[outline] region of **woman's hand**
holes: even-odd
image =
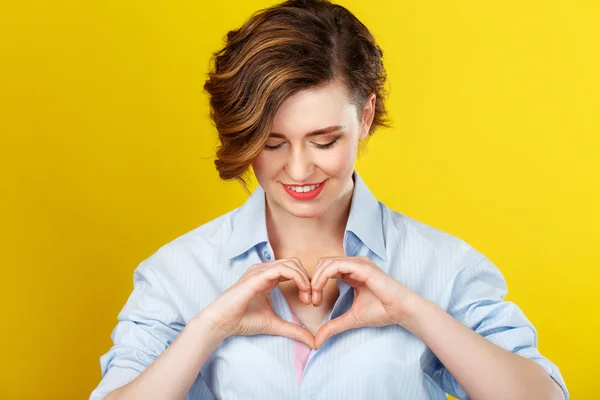
[[[285,336],[305,343],[309,346],[314,348],[314,338],[311,332],[300,326],[284,320],[278,317],[273,310],[269,294],[282,281],[294,280],[299,289],[299,299],[306,304],[311,304],[311,291],[310,280],[307,272],[298,259],[282,259],[267,263],[261,263],[252,265],[239,280],[225,291],[199,314],[215,328],[222,333],[223,338],[235,335],[251,335],[264,334]]]
[[[326,339],[346,330],[365,326],[380,327],[396,324],[406,327],[410,323],[412,306],[415,302],[422,298],[395,279],[388,275],[367,257],[328,257],[320,260],[312,277],[312,302],[316,307],[322,303],[322,291],[328,279],[335,278],[340,278],[353,287],[355,296],[351,308],[340,317],[332,319],[321,327],[315,337],[315,344],[318,349]]]

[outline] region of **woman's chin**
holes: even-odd
[[[291,204],[288,202],[285,207],[285,210],[290,214],[298,218],[316,218],[320,216],[324,211],[321,205],[314,204]],[[297,203],[297,201],[292,200],[293,203]]]

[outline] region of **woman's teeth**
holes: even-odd
[[[287,186],[287,188],[297,192],[299,193],[308,192],[314,190],[320,186],[320,184],[316,184],[318,185],[302,186]]]

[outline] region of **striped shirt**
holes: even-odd
[[[383,327],[364,327],[343,332],[330,338],[318,349],[302,349],[292,339],[273,335],[233,336],[222,341],[202,367],[186,398],[191,399],[345,399],[446,399],[446,392],[460,399],[468,399],[468,395],[435,355],[420,340],[398,325]],[[102,379],[89,397],[93,400],[101,399],[109,392],[128,383],[144,371],[175,339],[189,321],[239,279],[251,264],[273,260],[274,254],[267,235],[264,190],[259,186],[243,205],[167,243],[138,265],[133,274],[134,289],[118,315],[118,321],[111,334],[114,345],[100,357]],[[561,387],[567,400],[570,396],[557,366],[539,352],[537,331],[517,305],[504,299],[508,287],[499,269],[487,258],[463,240],[394,211],[376,199],[358,174],[353,173],[355,183],[350,212],[345,231],[344,248],[346,256],[367,256],[384,271],[416,293],[436,303],[452,316],[496,345],[538,363]],[[341,315],[349,309],[355,292],[344,281],[337,279],[340,295],[324,321]],[[275,314],[288,321],[294,321],[291,311],[279,288],[275,287],[270,294]]]

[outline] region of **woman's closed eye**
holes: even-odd
[[[313,145],[319,149],[328,149],[332,147],[338,140],[340,138],[337,138],[332,141],[328,143],[322,144],[311,142]],[[265,149],[268,150],[273,151],[271,150],[276,150],[282,147],[286,142],[281,142],[281,143],[274,145],[265,145]]]
[[[323,144],[314,143],[317,148],[322,149],[326,149],[330,148],[337,142],[339,138],[337,138],[329,143]]]

